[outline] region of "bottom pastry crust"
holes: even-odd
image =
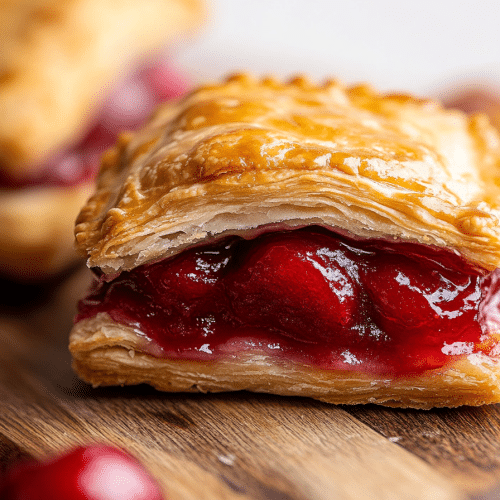
[[[428,409],[435,407],[454,407],[464,405],[480,405],[500,402],[500,365],[498,359],[479,354],[460,357],[442,368],[413,376],[395,377],[353,371],[325,370],[261,352],[248,350],[229,353],[222,359],[207,361],[162,358],[145,352],[146,340],[129,327],[113,322],[106,313],[100,313],[95,317],[82,320],[75,325],[70,337],[70,348],[73,358],[73,367],[82,380],[96,386],[149,384],[159,390],[171,392],[216,392],[245,390],[279,395],[308,397],[335,404],[360,404],[373,403],[392,407]]]

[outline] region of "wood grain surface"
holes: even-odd
[[[164,394],[147,387],[94,389],[80,382],[72,372],[66,343],[76,301],[87,287],[88,273],[78,269],[64,278],[42,286],[21,287],[8,282],[0,282],[8,297],[0,309],[0,471],[22,457],[42,458],[61,452],[78,443],[107,442],[124,448],[141,460],[164,487],[166,497],[173,500],[226,499],[316,500],[337,499],[410,499],[427,500],[454,499],[483,500],[500,498],[500,406],[470,407],[429,411],[397,410],[374,406],[340,407],[301,398],[284,398],[246,393],[207,395]]]

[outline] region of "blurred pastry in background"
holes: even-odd
[[[187,84],[169,65],[169,55],[180,38],[195,31],[201,24],[206,13],[200,0],[76,0],[59,2],[54,0],[9,0],[0,4],[2,27],[0,34],[0,149],[0,275],[22,281],[37,281],[58,273],[76,261],[73,231],[74,221],[80,208],[90,195],[102,152],[114,143],[119,131],[136,128],[160,101],[181,95]]]
[[[459,109],[469,114],[478,113],[485,113],[496,128],[500,130],[500,86],[492,84],[484,83],[470,82],[452,87],[442,94],[442,100],[447,107]]]

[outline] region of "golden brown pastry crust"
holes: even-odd
[[[0,165],[13,177],[22,177],[26,170],[36,168],[45,157],[81,134],[102,102],[108,87],[140,57],[152,56],[155,51],[174,41],[176,37],[196,27],[203,16],[201,0],[9,0],[0,3],[0,117]]]
[[[75,325],[70,338],[70,348],[73,358],[73,367],[82,379],[96,386],[149,384],[160,390],[172,392],[214,392],[244,390],[292,396],[305,396],[336,404],[352,404],[375,403],[387,406],[429,409],[433,407],[454,407],[462,405],[479,405],[500,402],[500,371],[499,360],[480,355],[471,355],[439,370],[429,371],[417,376],[396,378],[349,371],[325,370],[308,366],[262,352],[234,352],[220,360],[210,362],[164,359],[145,353],[144,339],[138,336],[133,329],[114,322],[103,312],[95,317],[83,320]]]
[[[90,196],[94,187],[93,183],[85,183],[74,187],[41,187],[17,190],[12,189],[0,190],[0,275],[12,277],[18,280],[29,281],[40,280],[69,266],[79,260],[74,248],[73,230],[76,217],[80,208]]]
[[[124,136],[119,145],[106,156],[96,192],[80,213],[76,230],[77,245],[88,258],[88,265],[100,267],[105,273],[114,273],[174,254],[186,247],[231,233],[252,237],[261,230],[317,224],[361,238],[384,238],[416,242],[451,249],[477,265],[490,270],[500,265],[500,138],[484,115],[469,117],[458,111],[444,110],[438,103],[397,95],[380,95],[367,86],[347,87],[333,80],[317,87],[301,77],[287,83],[238,75],[218,84],[203,87],[177,102],[165,104],[142,131],[133,136]]]

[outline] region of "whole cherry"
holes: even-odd
[[[160,487],[144,468],[139,461],[123,451],[108,445],[94,444],[77,447],[64,454],[43,462],[32,461],[14,465],[6,474],[0,483],[0,500],[164,500]]]

